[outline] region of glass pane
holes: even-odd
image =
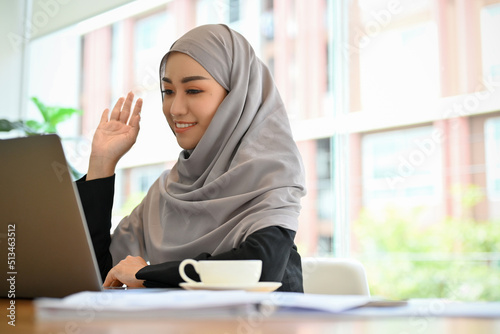
[[[347,50],[350,75],[346,83],[350,89],[350,118],[353,122],[350,143],[350,173],[351,231],[351,255],[361,260],[367,268],[372,294],[395,298],[436,297],[496,300],[499,296],[492,282],[500,274],[498,236],[499,205],[498,116],[498,101],[494,97],[498,92],[498,46],[493,37],[499,30],[499,4],[485,5],[479,2],[423,1],[359,1],[349,2],[349,46]]]

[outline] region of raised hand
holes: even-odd
[[[87,180],[106,177],[113,175],[117,164],[119,160],[135,143],[139,132],[140,114],[142,106],[142,99],[137,100],[131,114],[134,95],[131,91],[125,99],[123,97],[118,100],[110,114],[108,109],[104,110],[98,127],[94,135],[92,143],[92,150],[89,163],[89,169],[87,175]]]

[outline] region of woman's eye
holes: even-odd
[[[193,89],[188,89],[190,90],[186,90],[186,94],[197,94],[202,92],[201,90]]]
[[[162,93],[165,95],[169,95],[173,94],[173,91],[169,89],[164,89],[166,90],[162,90]]]

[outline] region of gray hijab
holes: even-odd
[[[289,123],[285,109],[269,70],[256,56],[251,46],[243,36],[224,25],[204,25],[191,30],[174,43],[162,60],[160,67],[161,78],[170,52],[177,51],[189,55],[205,68],[219,84],[227,90],[228,94],[219,107],[203,137],[194,149],[182,151],[174,167],[164,172],[151,188],[146,197],[130,216],[125,218],[115,232],[111,249],[115,263],[129,254],[142,256],[153,264],[193,257],[205,251],[213,255],[234,249],[252,233],[266,227],[277,226],[296,231],[298,227],[298,217],[300,209],[300,198],[305,194],[303,165],[296,145],[292,137]]]

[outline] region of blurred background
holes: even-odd
[[[84,112],[58,124],[57,131],[63,139],[69,163],[84,175],[87,167],[91,139],[103,110],[129,91],[144,99],[141,130],[137,144],[120,162],[117,178],[113,220],[115,225],[137,205],[160,173],[174,164],[180,150],[162,114],[158,67],[161,59],[176,39],[196,25],[223,22],[241,33],[250,41],[259,57],[269,66],[288,110],[293,132],[306,166],[308,194],[303,200],[297,243],[302,256],[355,257],[365,265],[372,294],[393,298],[440,297],[465,300],[499,300],[500,252],[500,42],[500,0],[136,0],[34,0],[14,1],[0,0],[0,90],[2,105],[0,117],[12,121],[41,118],[36,106],[30,99],[35,96],[46,105],[80,109]],[[1,133],[3,138],[20,135],[19,130]]]

